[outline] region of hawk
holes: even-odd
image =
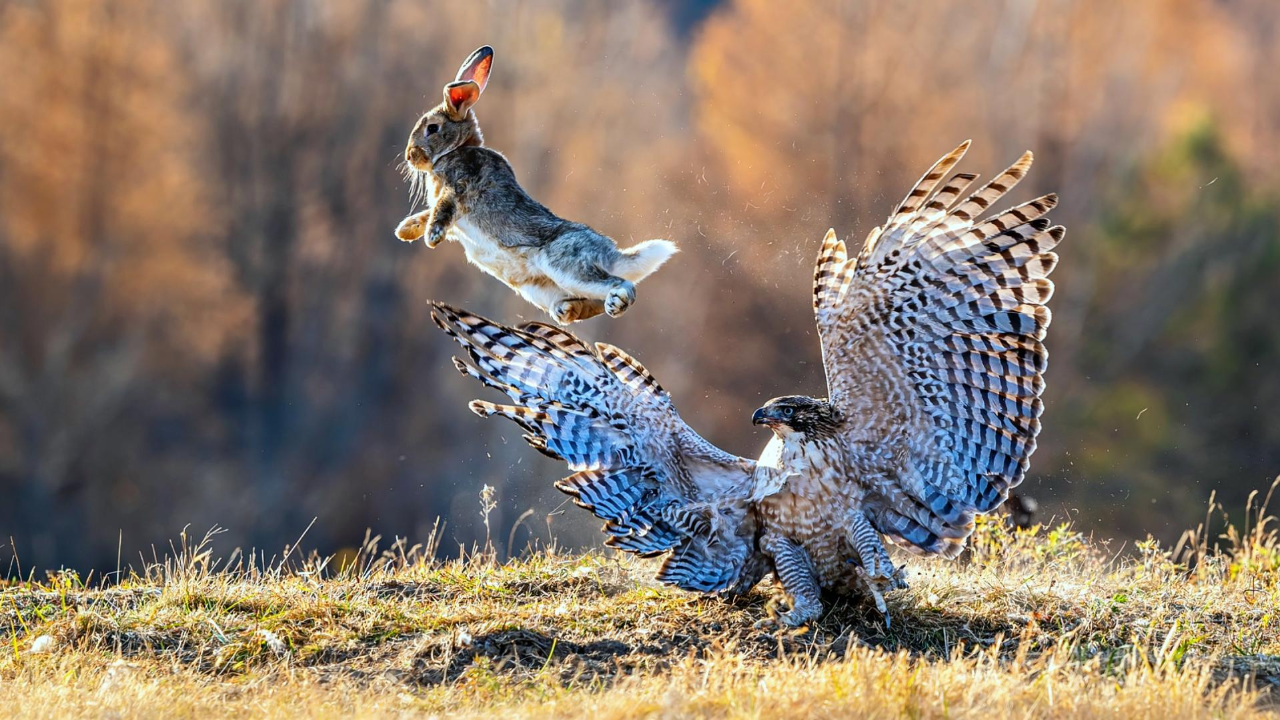
[[[482,417],[501,416],[521,425],[530,446],[567,464],[574,473],[555,485],[604,521],[609,546],[647,557],[664,555],[658,580],[690,591],[743,593],[773,572],[791,603],[779,620],[790,627],[807,623],[821,614],[821,591],[861,596],[886,614],[883,593],[905,587],[904,566],[896,567],[884,540],[918,555],[956,557],[973,530],[975,514],[993,512],[1023,479],[1040,429],[1051,280],[1064,230],[1044,217],[1058,202],[1052,193],[981,220],[986,210],[1025,175],[1033,160],[1029,152],[996,178],[962,199],[977,175],[951,172],[969,146],[968,140],[931,167],[882,226],[872,231],[855,258],[832,230],[827,232],[816,263],[813,302],[828,384],[828,398],[789,395],[771,400],[753,414],[752,423],[769,427],[774,435],[756,462],[727,453],[702,438],[679,417],[670,396],[636,358],[609,344],[588,345],[563,329],[535,322],[515,329],[436,302],[431,316],[465,351],[453,360],[460,372],[510,396],[511,405],[475,400],[468,407]]]

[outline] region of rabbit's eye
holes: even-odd
[[[440,128],[439,124],[430,124],[426,127],[425,134],[429,136],[438,132]]]

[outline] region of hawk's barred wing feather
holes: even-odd
[[[754,517],[748,505],[756,463],[719,450],[690,429],[677,414],[667,393],[641,364],[620,349],[602,343],[591,348],[563,329],[536,322],[512,329],[459,309],[435,302],[432,319],[463,348],[466,359],[453,359],[460,372],[506,394],[513,402],[508,405],[476,400],[469,407],[483,417],[496,415],[510,419],[526,431],[525,440],[542,453],[565,461],[574,473],[555,485],[606,522],[607,544],[645,557],[670,553],[658,575],[662,581],[692,590],[717,591],[733,586],[754,551]]]
[[[1051,251],[1063,237],[1063,227],[1051,227],[1044,215],[1056,205],[1056,195],[1046,195],[980,221],[979,217],[1025,176],[1033,161],[1030,153],[963,200],[958,199],[977,176],[958,172],[942,182],[968,149],[968,141],[934,164],[880,228],[873,230],[856,258],[850,259],[844,242],[829,231],[820,251],[815,274],[814,305],[832,401],[846,414],[847,440],[856,478],[867,492],[869,516],[878,529],[911,549],[954,556],[962,547],[976,513],[992,511],[1023,478],[1039,429],[1047,354],[1042,343],[1051,316],[1046,305],[1054,289],[1048,277],[1059,261]]]

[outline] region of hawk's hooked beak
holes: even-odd
[[[766,415],[765,408],[759,408],[754,413],[752,419],[753,425],[771,425],[772,423],[771,419]]]

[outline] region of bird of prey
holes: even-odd
[[[468,407],[482,417],[498,415],[519,424],[533,448],[567,463],[573,473],[555,485],[606,522],[607,545],[647,557],[666,555],[657,577],[665,583],[700,592],[742,593],[773,572],[791,603],[779,620],[790,627],[807,623],[821,614],[821,591],[860,596],[886,614],[883,593],[905,587],[904,572],[888,554],[884,539],[915,554],[956,557],[974,528],[974,515],[994,511],[1024,477],[1040,429],[1051,280],[1064,230],[1044,217],[1058,202],[1053,193],[982,219],[988,208],[1023,177],[1032,163],[1031,152],[967,197],[976,175],[951,172],[970,144],[966,142],[932,166],[853,258],[833,231],[827,232],[816,263],[813,302],[828,384],[828,397],[783,396],[756,410],[751,420],[774,433],[757,462],[727,453],[700,437],[679,417],[669,395],[635,358],[608,344],[589,345],[562,329],[534,322],[514,329],[444,304],[433,304],[433,320],[466,351],[453,362],[462,373],[510,396],[511,405],[475,400]]]

